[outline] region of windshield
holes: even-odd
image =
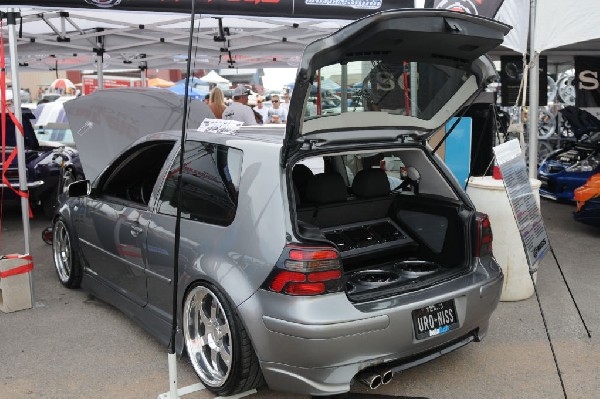
[[[327,66],[318,71],[308,97],[305,112],[305,119],[349,112],[384,112],[395,115],[411,116],[424,120],[431,120],[437,115],[467,81],[474,79],[472,72],[451,66],[426,62],[414,62],[408,61],[360,61],[350,62],[345,65],[338,64]],[[461,96],[464,102],[468,97]],[[469,96],[474,93],[464,93]]]

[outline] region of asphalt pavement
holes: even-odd
[[[51,247],[41,241],[41,230],[50,224],[39,215],[32,222],[32,252],[35,263],[34,275],[35,305],[33,309],[8,314],[0,313],[0,399],[41,398],[71,399],[154,398],[168,390],[167,349],[121,312],[80,290],[66,290],[58,281],[51,256]],[[517,302],[502,302],[492,317],[489,333],[484,341],[471,344],[431,362],[397,374],[391,383],[369,393],[362,385],[355,384],[348,398],[426,397],[432,399],[457,398],[564,398],[536,298]],[[600,398],[600,272],[600,229],[577,223],[572,219],[573,205],[542,200],[542,211],[549,236],[566,278],[592,335],[588,338],[552,256],[546,256],[540,267],[537,280],[539,294],[568,398]],[[2,223],[1,253],[14,253],[24,251],[19,207],[5,207]],[[186,359],[178,362],[179,384],[185,386],[199,382]],[[263,387],[252,399],[292,399],[308,397],[278,393]],[[190,399],[214,397],[206,392],[197,392],[184,397]]]

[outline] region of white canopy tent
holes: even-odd
[[[145,67],[154,68],[184,69],[186,58],[187,40],[189,25],[189,15],[183,13],[145,12],[110,9],[60,9],[45,7],[32,8],[19,8],[23,20],[18,21],[22,34],[17,40],[20,70],[57,70],[95,68],[98,54],[103,54],[103,68]],[[320,37],[328,35],[349,23],[352,19],[325,20],[321,19],[203,15],[197,17],[195,45],[197,51],[193,60],[197,68],[225,68],[296,67],[305,46]],[[526,52],[527,40],[528,0],[505,0],[495,18],[510,25],[515,28],[506,38],[504,49],[521,53]]]
[[[532,0],[531,36],[529,41],[533,43],[531,51],[533,55],[530,62],[529,95],[530,112],[529,137],[530,141],[529,152],[530,165],[537,165],[537,157],[538,107],[539,103],[538,92],[538,82],[539,70],[536,66],[541,52],[555,62],[572,63],[574,55],[600,55],[600,26],[596,18],[600,13],[600,1],[596,0]],[[533,166],[530,171],[530,177],[536,178],[537,172]]]
[[[211,70],[211,71],[201,78],[199,79],[207,83],[218,84],[223,83],[227,84],[231,84],[231,82],[218,74],[213,70]]]

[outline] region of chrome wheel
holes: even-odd
[[[55,266],[60,280],[63,284],[68,284],[71,275],[73,262],[72,255],[70,237],[67,228],[63,222],[59,220],[54,224],[53,247],[53,253]]]
[[[213,291],[207,287],[199,285],[193,288],[186,298],[184,306],[183,322],[185,342],[188,354],[195,370],[204,384],[210,387],[220,387],[226,382],[232,367],[232,351],[233,345],[230,328],[230,324],[223,306]]]

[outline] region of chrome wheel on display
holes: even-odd
[[[183,323],[186,348],[194,369],[204,384],[210,387],[220,387],[225,384],[232,368],[232,351],[233,345],[229,322],[223,306],[215,294],[208,287],[200,285],[193,288],[186,298],[184,306]]]
[[[562,102],[568,105],[575,105],[575,96],[574,75],[573,73],[564,73],[559,76],[557,83],[557,90],[558,96]]]
[[[554,115],[550,111],[546,110],[540,110],[538,120],[538,137],[541,139],[547,139],[552,137],[556,132],[556,119]]]

